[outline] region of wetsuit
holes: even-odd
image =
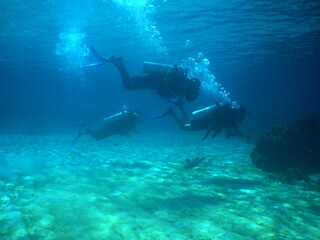
[[[206,130],[207,132],[203,139],[207,138],[210,132],[213,131],[214,133],[212,137],[214,137],[224,129],[226,129],[226,133],[227,137],[233,136],[242,137],[248,139],[237,129],[237,124],[243,120],[240,119],[239,110],[230,106],[230,104],[226,104],[222,106],[218,105],[207,115],[199,117],[196,117],[187,123],[180,118],[171,110],[170,115],[172,115],[178,125],[181,129],[189,131]]]
[[[121,118],[109,121],[105,125],[103,129],[97,130],[86,129],[85,133],[83,134],[87,134],[94,138],[95,140],[99,140],[104,139],[112,135],[117,135],[115,134],[122,135],[128,135],[129,132],[136,129],[137,122],[137,118],[134,114],[129,112],[126,112],[122,114]]]
[[[211,113],[204,117],[192,119],[189,124],[192,130],[203,130],[220,131],[225,128],[235,128],[237,124],[238,115],[237,113],[237,109],[233,108],[230,108],[229,105],[223,105],[225,106],[220,106],[215,108]]]
[[[167,100],[171,102],[178,103],[185,97],[185,87],[187,83],[187,78],[185,72],[181,69],[177,67],[173,68],[169,70],[165,73],[151,73],[146,75],[130,77],[121,59],[113,63],[118,70],[121,76],[123,85],[125,89],[130,90],[141,90],[148,89],[152,90],[160,96]]]

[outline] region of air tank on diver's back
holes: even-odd
[[[209,115],[217,108],[217,107],[216,103],[215,105],[212,105],[201,109],[196,111],[192,112],[192,118],[195,119],[196,119],[208,116]]]
[[[111,116],[107,117],[103,119],[103,122],[107,124],[118,121],[118,120],[123,118],[124,116],[128,114],[128,111],[124,110],[124,111],[118,113]]]
[[[169,71],[170,70],[177,66],[175,65],[168,64],[156,63],[144,61],[143,66],[143,73],[165,73]]]

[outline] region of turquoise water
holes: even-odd
[[[0,141],[2,148],[1,157],[10,169],[15,172],[15,177],[6,178],[2,172],[0,203],[0,233],[1,239],[231,239],[319,239],[320,209],[320,194],[298,186],[287,185],[273,179],[252,165],[249,156],[253,145],[236,140],[217,138],[215,142],[200,142],[191,135],[166,135],[136,136],[126,139],[118,137],[93,144],[90,138],[82,138],[71,151],[66,151],[65,147],[73,136],[66,135],[37,137],[1,136]],[[196,169],[184,169],[186,157],[207,157]]]

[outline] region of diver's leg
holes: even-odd
[[[173,110],[171,109],[170,113],[169,113],[174,119],[179,127],[183,130],[191,130],[190,126],[189,124],[185,124],[185,122],[175,114]]]
[[[108,129],[96,130],[86,129],[86,130],[85,134],[89,135],[95,139],[95,140],[99,140],[104,139],[112,135],[113,133],[109,130]]]
[[[152,79],[150,75],[130,77],[123,63],[123,62],[122,58],[117,58],[113,63],[119,72],[121,76],[123,85],[125,89],[130,90],[135,90],[152,89],[155,87],[156,83],[154,79]]]
[[[156,80],[149,75],[145,75],[147,76],[135,76],[130,78],[125,87],[128,90],[138,90],[151,89],[155,89],[156,85]]]
[[[189,119],[187,114],[183,106],[183,102],[182,102],[178,104],[178,106],[181,112],[183,121],[185,122],[189,121]]]
[[[121,58],[116,58],[113,63],[115,67],[116,67],[119,72],[121,76],[124,87],[127,88],[127,84],[128,85],[130,81],[130,77],[123,63],[123,59]]]
[[[218,129],[212,136],[212,138],[214,138],[218,135],[220,131]]]

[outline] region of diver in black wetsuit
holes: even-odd
[[[131,112],[124,109],[123,111],[119,113],[103,119],[103,123],[104,127],[99,130],[95,130],[84,127],[84,129],[79,132],[77,136],[70,145],[69,150],[74,144],[78,138],[84,135],[89,135],[95,139],[95,140],[99,140],[107,138],[113,135],[129,135],[129,132],[136,129],[137,124],[142,122],[142,116],[141,112],[137,111]]]
[[[86,64],[82,66],[83,68],[99,66],[109,63],[114,64],[121,76],[124,88],[128,90],[138,90],[151,89],[161,97],[169,101],[179,105],[183,102],[184,98],[188,101],[193,101],[198,98],[200,89],[200,81],[196,78],[187,78],[187,71],[174,65],[159,64],[144,62],[145,66],[144,73],[148,73],[146,75],[130,77],[123,63],[123,58],[112,56],[108,58],[105,58],[99,55],[95,49],[92,46],[90,49],[92,53],[99,62],[96,63]]]
[[[130,131],[135,130],[138,123],[142,122],[141,112],[136,111],[136,112],[123,111],[123,112],[117,114],[106,118],[103,120],[104,124],[103,128],[99,130],[93,130],[88,128],[84,128],[86,129],[80,133],[83,135],[89,135],[95,139],[95,140],[99,140],[104,139],[113,135],[122,135],[120,136],[128,135]]]
[[[168,67],[168,69],[163,71],[156,71],[148,72],[146,75],[130,77],[123,63],[123,59],[119,57],[115,58],[109,63],[113,63],[118,70],[122,78],[122,82],[125,89],[130,90],[136,90],[151,89],[161,97],[171,102],[178,104],[182,103],[184,98],[188,101],[193,101],[198,98],[200,89],[200,81],[196,78],[188,78],[186,71],[176,66]]]
[[[191,114],[193,115],[192,120],[187,123],[180,118],[176,114],[171,107],[163,116],[171,115],[175,120],[180,128],[184,130],[190,131],[205,130],[207,131],[203,139],[203,140],[207,138],[212,130],[214,132],[212,136],[214,139],[224,128],[226,131],[226,136],[229,137],[234,136],[243,138],[247,140],[250,139],[242,134],[238,129],[238,125],[241,124],[244,118],[247,114],[245,108],[243,107],[238,108],[232,107],[230,103],[222,105],[217,104],[194,112]]]

